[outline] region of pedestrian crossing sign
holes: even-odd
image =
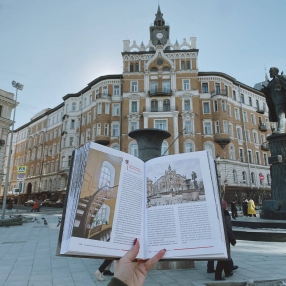
[[[26,168],[28,167],[24,166],[18,166],[17,171],[18,174],[25,174],[26,172]]]

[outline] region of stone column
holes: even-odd
[[[177,138],[178,134],[178,113],[179,113],[178,111],[174,111],[173,114],[173,123],[174,137],[174,141]],[[175,154],[179,154],[179,137],[174,143],[174,148]]]

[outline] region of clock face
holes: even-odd
[[[158,32],[156,35],[157,40],[158,39],[162,39],[164,35],[162,34],[164,33]]]

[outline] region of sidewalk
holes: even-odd
[[[0,228],[0,285],[28,286],[67,285],[83,285],[87,286],[91,285],[107,285],[111,277],[106,277],[106,281],[100,283],[93,274],[103,260],[74,258],[63,258],[55,256],[56,246],[58,236],[59,228],[56,227],[60,213],[56,214],[26,213],[30,216],[37,217],[42,223],[26,223],[21,226],[5,227]],[[253,242],[249,241],[238,241],[236,246],[231,249],[234,262],[240,267],[235,271],[233,277],[226,279],[230,281],[268,280],[283,278],[286,280],[286,243]],[[214,281],[214,274],[206,274],[206,262],[195,262],[195,269],[181,270],[154,270],[149,273],[144,285],[152,286],[191,285],[193,281],[197,285],[203,282],[210,282]],[[46,228],[41,217],[45,217],[49,224]]]

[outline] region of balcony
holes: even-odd
[[[266,124],[264,123],[260,123],[259,126],[259,130],[263,132],[266,132],[267,130]]]
[[[257,107],[257,111],[256,109],[257,113],[264,114],[265,112],[265,110],[263,108]]]
[[[96,99],[101,99],[99,98],[103,99],[107,99],[111,100],[112,99],[112,95],[105,93],[99,93],[97,94],[96,95]]]
[[[178,107],[176,106],[174,107],[166,106],[164,107],[150,107],[146,108],[146,107],[143,108],[143,112],[169,112],[178,111]]]
[[[261,144],[261,149],[264,151],[269,151],[270,150],[269,145],[269,144],[264,142],[264,143]]]
[[[211,91],[211,95],[212,97],[217,95],[228,96],[228,93],[225,92],[225,90],[219,89],[221,90],[217,90]]]
[[[170,87],[163,87],[162,89],[156,88],[150,88],[152,89],[148,92],[149,96],[171,96],[172,92],[171,93]]]

